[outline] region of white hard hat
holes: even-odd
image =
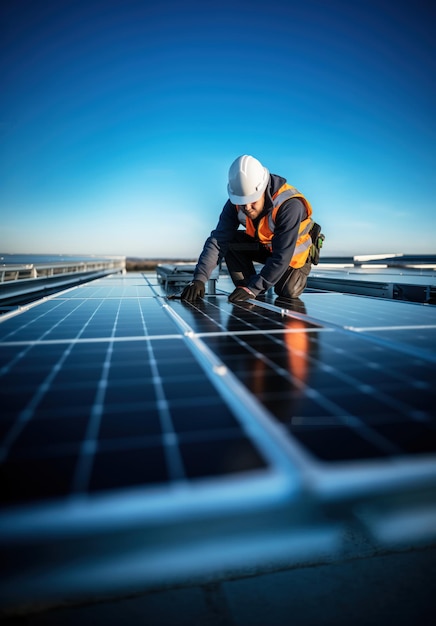
[[[248,155],[244,155],[237,158],[230,167],[229,171],[227,188],[229,197],[233,204],[250,204],[255,202],[260,199],[266,188],[269,180],[269,172],[258,160]]]

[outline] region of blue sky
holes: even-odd
[[[325,255],[382,252],[435,253],[436,218],[434,197],[436,160],[434,9],[431,2],[340,1],[268,2],[225,0],[218,3],[162,0],[154,6],[148,1],[10,1],[2,4],[0,42],[0,251],[13,253],[108,254],[147,257],[197,257],[226,200],[227,171],[232,161],[241,154],[251,154],[302,191],[312,204],[315,218],[326,233]]]

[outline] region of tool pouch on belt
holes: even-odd
[[[312,238],[312,243],[310,253],[310,257],[312,265],[317,265],[319,261],[320,250],[321,250],[325,237],[321,232],[321,226],[315,222],[310,232],[311,240]]]

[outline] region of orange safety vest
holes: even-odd
[[[252,220],[246,216],[240,208],[240,205],[236,205],[239,220],[246,228],[246,233],[252,237],[257,239],[263,244],[271,248],[271,243],[274,235],[276,215],[281,205],[287,200],[291,198],[298,198],[302,200],[306,209],[307,217],[301,221],[299,228],[299,234],[290,264],[291,267],[296,268],[302,267],[306,263],[310,250],[312,244],[312,240],[309,234],[314,222],[311,218],[312,212],[311,206],[307,199],[294,187],[286,183],[272,196],[273,204],[273,208],[271,212],[260,219],[258,224],[257,231]]]

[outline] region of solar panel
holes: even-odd
[[[382,255],[378,257],[346,259],[334,258],[324,260],[317,267],[313,269],[308,279],[308,285],[313,288],[344,293],[350,293],[417,302],[433,302],[436,285],[435,264],[435,257],[431,255],[416,257],[400,255],[390,257]]]
[[[407,453],[436,452],[435,407],[436,394],[431,384],[431,378],[434,374],[434,354],[428,341],[424,349],[414,338],[420,334],[410,334],[407,346],[415,352],[413,364],[404,340],[396,341],[395,320],[402,329],[408,322],[415,331],[434,330],[434,310],[420,305],[367,300],[364,312],[358,305],[358,297],[343,296],[341,306],[330,311],[328,304],[335,296],[306,294],[302,300],[310,306],[316,297],[322,306],[322,316],[344,326],[340,328],[327,325],[321,327],[299,317],[250,305],[233,305],[211,298],[195,308],[180,303],[173,306],[202,337],[202,339],[253,393],[275,418],[286,425],[286,429],[315,457],[324,461],[355,460],[362,458],[401,457]],[[389,320],[390,324],[383,336],[387,342],[377,341],[380,326]],[[367,325],[350,332],[353,324],[368,324],[372,318],[376,325],[375,331]],[[312,320],[321,315],[312,309]],[[396,317],[391,314],[391,306],[396,307]],[[412,368],[421,373],[418,380]]]
[[[309,291],[292,303],[276,303],[269,295],[252,302],[232,304],[226,299],[230,284],[220,280],[218,292],[194,304],[169,299],[156,278],[145,273],[105,278],[66,290],[0,319],[1,444],[0,449],[0,542],[25,573],[36,568],[26,549],[44,546],[54,535],[58,538],[56,562],[39,561],[39,575],[52,594],[109,584],[117,586],[136,580],[149,583],[185,572],[232,566],[242,558],[275,560],[297,543],[309,555],[338,544],[342,530],[339,521],[325,518],[324,503],[376,502],[380,494],[398,501],[411,490],[425,494],[436,485],[435,347],[436,315],[433,306]],[[97,576],[90,540],[97,533],[105,559],[127,558],[125,552],[139,549],[146,563],[124,580],[115,567]],[[4,598],[35,591],[33,577],[10,569],[4,562]],[[71,565],[70,538],[83,558],[82,566]],[[138,543],[130,543],[140,530],[147,533]]]

